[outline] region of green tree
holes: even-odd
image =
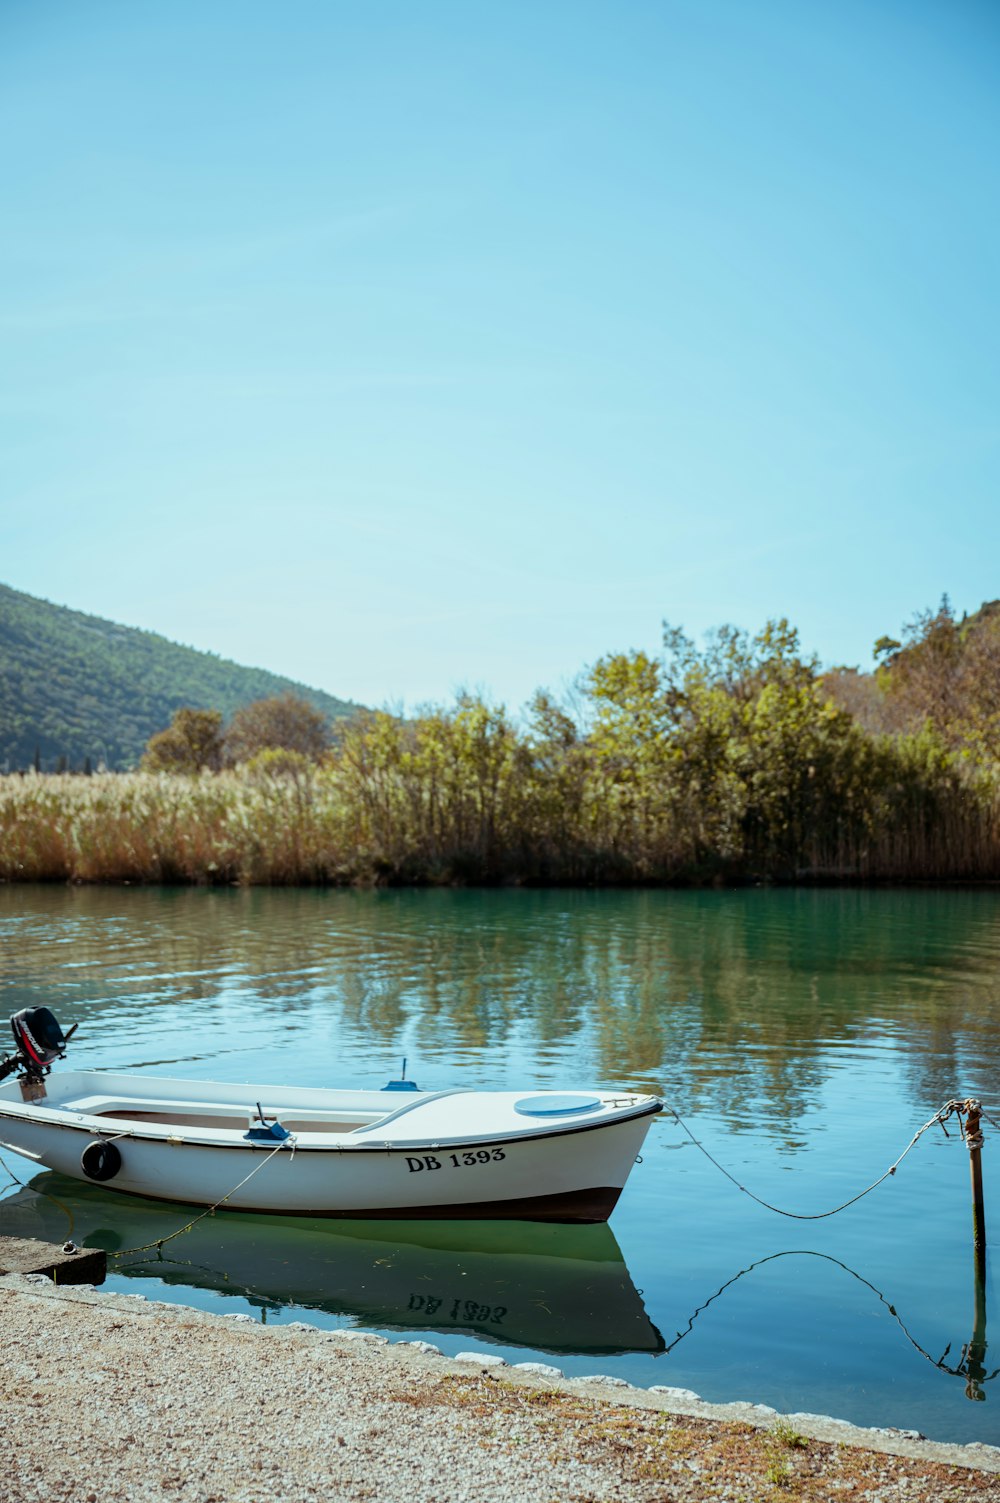
[[[281,695],[258,700],[237,710],[226,733],[224,742],[225,760],[230,766],[246,762],[265,749],[278,748],[298,753],[314,762],[319,762],[328,750],[331,739],[328,721],[309,701],[289,692]]]
[[[519,772],[522,766],[518,738],[503,706],[490,706],[477,696],[462,695],[450,722],[454,772],[450,794],[460,825],[460,849],[476,874],[489,875],[496,870],[503,846],[512,840],[518,823],[516,813],[520,799]]]
[[[170,727],[150,737],[140,765],[146,771],[192,774],[205,770],[216,771],[222,766],[222,717],[221,712],[184,707],[175,712]]]
[[[400,782],[408,740],[413,733],[398,718],[385,711],[361,711],[345,725],[335,750],[332,773],[343,800],[346,841],[357,853],[361,867],[393,863],[405,843]]]
[[[583,683],[594,714],[588,738],[593,760],[594,785],[592,804],[595,836],[614,858],[635,863],[637,876],[653,872],[670,831],[676,755],[673,734],[676,721],[676,701],[665,680],[664,665],[641,650],[605,656],[594,664]]]
[[[587,827],[587,793],[592,774],[592,753],[575,718],[545,690],[538,690],[528,706],[526,730],[522,753],[522,791],[524,798],[524,841],[536,864],[538,876],[560,875],[577,878],[588,875],[592,846]]]

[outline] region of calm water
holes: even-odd
[[[1000,895],[984,892],[225,892],[0,888],[0,1016],[42,1002],[80,1030],[71,1047],[74,1064],[221,1079],[381,1086],[408,1057],[408,1072],[423,1088],[617,1086],[656,1091],[669,1099],[712,1153],[755,1193],[799,1213],[826,1210],[875,1180],[945,1099],[973,1093],[1000,1117]],[[450,1352],[488,1346],[513,1361],[548,1358],[567,1371],[688,1387],[713,1400],[746,1399],[952,1438],[1000,1443],[1000,1335],[986,1355],[982,1401],[970,1402],[960,1369],[974,1314],[967,1152],[955,1136],[927,1133],[893,1180],[829,1221],[788,1221],[739,1194],[667,1116],[658,1118],[608,1229],[284,1221],[219,1214],[164,1250],[111,1260],[110,1286],[276,1321],[299,1319],[425,1337]],[[56,1194],[74,1214],[76,1238],[121,1251],[161,1237],[185,1221],[183,1213],[41,1173],[8,1152],[3,1159],[20,1179]],[[51,1201],[11,1183],[0,1190],[0,1231],[62,1238],[67,1220]],[[988,1128],[984,1164],[987,1212],[1000,1216],[1000,1135]]]

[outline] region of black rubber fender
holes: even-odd
[[[97,1182],[106,1182],[111,1180],[119,1173],[123,1162],[121,1152],[115,1143],[103,1140],[94,1140],[86,1146],[81,1156],[81,1166],[85,1175],[90,1179]]]

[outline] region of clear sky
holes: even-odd
[[[516,709],[542,683],[556,690],[605,651],[658,645],[663,617],[695,636],[726,621],[751,629],[785,614],[824,662],[870,665],[872,643],[948,592],[959,613],[1000,595],[1000,11],[998,0],[398,0],[86,0],[0,0],[0,581],[372,704],[448,701],[459,686],[483,688]]]

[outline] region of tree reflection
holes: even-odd
[[[719,1122],[735,1133],[801,1119],[816,1108],[832,1075],[871,1050],[891,1051],[916,1113],[961,1091],[987,1098],[1000,1053],[1000,1018],[992,1005],[1000,963],[999,899],[993,892],[832,890],[610,891],[53,889],[21,887],[0,892],[7,997],[43,1000],[85,1027],[79,1037],[93,1041],[104,1018],[134,1040],[176,1027],[177,1009],[192,1005],[206,1040],[305,1037],[334,1056],[346,1036],[394,1056],[405,1032],[411,1060],[449,1061],[489,1054],[499,1076],[529,1060],[569,1059],[574,1071],[618,1085],[662,1090],[684,1111],[709,1098]]]

